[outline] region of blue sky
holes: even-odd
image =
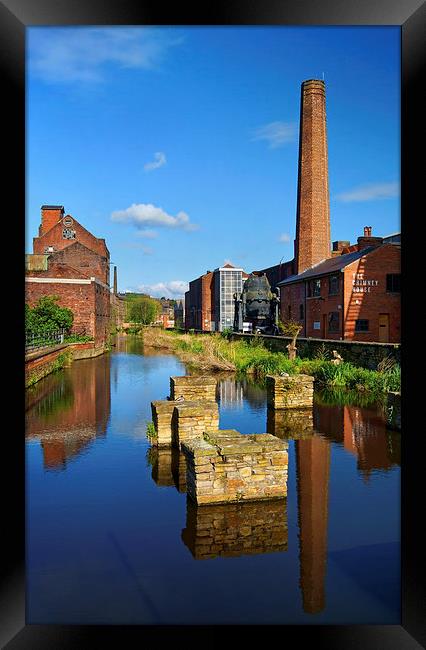
[[[386,235],[400,230],[400,31],[399,27],[35,27],[27,28],[27,160],[26,228],[27,252],[32,252],[32,238],[38,234],[41,204],[59,204],[96,236],[105,238],[113,264],[117,264],[119,290],[144,290],[154,296],[181,297],[188,281],[228,261],[251,271],[292,259],[296,212],[300,85],[305,79],[325,77],[326,90],[331,228],[332,240],[356,240],[365,225],[373,226],[373,235]]]

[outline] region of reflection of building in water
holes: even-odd
[[[96,358],[76,361],[68,370],[49,377],[50,391],[37,401],[35,394],[32,395],[33,406],[29,408],[26,414],[26,437],[39,439],[43,450],[44,465],[46,469],[64,469],[68,459],[78,454],[98,436],[105,435],[110,412],[110,355],[102,355]],[[40,383],[40,395],[43,390],[44,378]]]
[[[265,404],[266,396],[266,389],[256,383],[246,379],[238,380],[234,378],[230,378],[227,372],[224,376],[220,376],[218,380],[216,395],[218,399],[220,399],[222,404],[228,407],[243,408],[243,399],[253,408],[263,409]]]
[[[206,559],[220,556],[225,557],[286,551],[288,540],[287,515],[287,500],[285,499],[236,504],[197,506],[187,498],[187,514],[186,527],[182,532],[182,540],[196,559]]]
[[[314,431],[313,426],[313,412],[312,408],[296,409],[275,409],[268,405],[267,410],[267,432],[272,434],[282,439],[300,439],[312,437]]]
[[[223,379],[218,382],[217,387],[217,397],[219,398],[221,405],[238,409],[243,408],[243,388],[241,382],[232,378],[230,379]]]
[[[148,449],[147,457],[149,463],[152,467],[152,477],[155,483],[161,487],[167,487],[174,486],[180,492],[186,492],[186,462],[184,454],[179,449],[168,447],[161,447],[153,446]]]
[[[346,450],[357,457],[357,466],[366,480],[373,470],[388,470],[396,465],[400,465],[400,433],[392,431],[386,429],[386,422],[382,411],[379,407],[363,408],[354,405],[334,406],[317,404],[314,408],[314,425],[316,431],[333,441],[342,444]]]
[[[325,587],[327,548],[328,506],[328,489],[330,465],[330,446],[332,441],[342,444],[347,451],[356,455],[358,461],[357,467],[366,478],[373,469],[387,470],[394,465],[400,465],[400,434],[386,429],[384,416],[380,408],[363,408],[355,406],[341,406],[320,404],[316,403],[313,410],[307,409],[296,410],[290,409],[275,410],[268,407],[267,416],[267,431],[281,438],[295,438],[296,460],[296,477],[297,481],[300,552],[300,585],[302,593],[304,611],[312,614],[320,612],[325,608]]]
[[[325,606],[325,586],[327,543],[328,505],[328,491],[330,456],[330,442],[314,435],[309,439],[295,441],[298,502],[300,575],[300,583],[302,594],[304,611],[308,613],[317,613],[323,610]]]

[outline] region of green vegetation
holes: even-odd
[[[57,303],[59,296],[51,295],[53,296],[44,296],[40,298],[36,305],[32,308],[27,304],[25,306],[25,329],[27,334],[34,334],[39,335],[48,334],[62,329],[69,331],[72,325],[74,317],[71,309],[59,306]]]
[[[231,370],[244,374],[250,374],[257,379],[262,379],[268,374],[307,374],[315,377],[318,385],[336,388],[343,388],[359,392],[384,393],[388,391],[400,391],[401,381],[401,367],[395,363],[382,363],[376,371],[355,366],[347,362],[336,364],[326,358],[325,350],[321,351],[319,358],[311,359],[301,358],[289,359],[288,355],[282,352],[272,352],[265,347],[261,336],[256,336],[249,340],[230,341],[219,334],[209,336],[172,333],[157,330],[153,332],[153,328],[145,328],[143,333],[144,341],[147,345],[164,348],[177,353],[185,363],[204,370]]]
[[[157,438],[157,433],[153,422],[149,421],[146,425],[146,434],[147,438],[151,441]]]
[[[136,324],[143,324],[145,325],[153,323],[157,318],[161,310],[161,303],[157,300],[146,295],[142,294],[128,293],[130,294],[126,294],[126,299],[127,319],[129,323]]]
[[[67,343],[78,343],[93,342],[93,337],[92,337],[88,335],[70,334],[71,335],[66,335],[64,338],[64,342]]]

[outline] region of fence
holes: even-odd
[[[48,347],[54,345],[59,344],[64,342],[65,333],[65,329],[61,329],[54,332],[32,333],[26,333],[25,342],[25,352],[33,351],[44,347]]]

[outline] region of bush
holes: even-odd
[[[73,312],[69,308],[61,307],[57,304],[59,296],[44,296],[40,298],[36,305],[32,308],[25,304],[25,325],[26,333],[38,334],[49,333],[62,329],[70,331],[74,318]]]

